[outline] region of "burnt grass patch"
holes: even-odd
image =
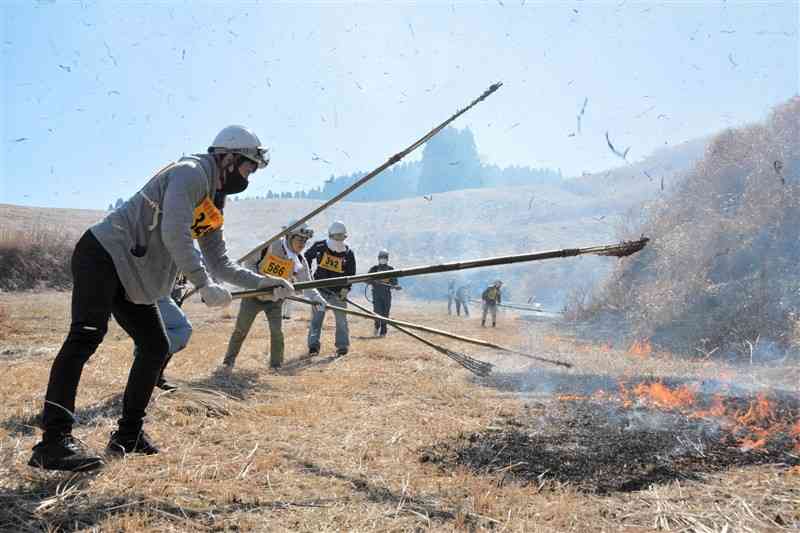
[[[747,449],[741,445],[741,435],[721,427],[712,420],[700,419],[647,407],[626,407],[613,401],[577,399],[548,402],[536,402],[526,405],[524,416],[506,417],[482,431],[461,434],[421,450],[419,460],[436,465],[444,471],[465,467],[477,475],[496,476],[499,484],[515,482],[545,490],[567,485],[586,493],[603,494],[644,490],[654,484],[665,484],[675,480],[700,480],[704,474],[750,465],[775,464],[790,467],[800,465],[800,458],[794,438],[788,435],[775,435],[760,449]],[[781,412],[797,421],[800,414],[797,400],[782,400]],[[747,405],[747,399],[730,399],[730,401]]]

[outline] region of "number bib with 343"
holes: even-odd
[[[204,200],[195,208],[193,216],[193,222],[191,226],[192,237],[196,239],[212,231],[217,230],[222,227],[224,219],[222,212],[216,207],[210,197],[206,196]]]
[[[329,271],[335,272],[340,274],[344,273],[344,258],[339,257],[329,254],[326,250],[323,255],[319,261],[319,267]]]
[[[293,268],[294,264],[292,259],[283,259],[274,255],[266,255],[259,265],[259,270],[262,274],[284,278],[282,279],[290,280],[293,273]]]

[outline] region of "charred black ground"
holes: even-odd
[[[498,424],[479,432],[464,434],[422,450],[420,461],[438,464],[443,470],[464,466],[477,473],[498,476],[500,483],[514,481],[545,488],[553,483],[566,483],[582,491],[600,494],[635,491],[674,480],[699,479],[700,475],[735,467],[760,464],[800,465],[800,455],[793,451],[796,442],[788,435],[774,435],[763,449],[745,450],[741,445],[740,436],[711,421],[643,407],[625,407],[617,402],[576,399],[526,405],[526,416],[504,419]],[[782,399],[778,406],[780,413],[797,419],[800,412],[797,400]],[[725,401],[740,403],[744,410],[751,399],[731,398]]]

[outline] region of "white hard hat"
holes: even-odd
[[[347,231],[345,225],[340,221],[334,221],[330,226],[328,232],[329,236],[333,235],[342,234],[347,236]]]
[[[210,154],[223,153],[227,153],[238,154],[243,156],[257,164],[259,169],[266,167],[269,162],[269,150],[261,145],[260,141],[256,135],[252,131],[245,127],[237,125],[231,125],[221,130],[217,135],[208,150]]]
[[[314,233],[312,229],[304,222],[286,234],[287,240],[290,241],[294,236],[299,236],[307,240],[311,239]],[[283,227],[283,229],[294,225],[297,222],[293,220],[288,225]]]

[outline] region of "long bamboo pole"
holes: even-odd
[[[500,307],[516,310],[533,312],[542,313],[549,313],[553,314],[554,312],[542,309],[519,304],[505,303],[495,304]],[[470,300],[471,303],[482,304],[484,300],[472,298]]]
[[[449,349],[422,337],[398,325],[387,322],[392,327],[432,348],[453,360],[463,367],[477,375],[483,377],[488,376],[494,365],[475,359],[470,356]],[[351,299],[347,299],[348,303],[365,312],[370,313],[368,309],[358,304]],[[385,320],[387,318],[372,311],[373,316],[377,319]]]
[[[576,256],[590,254],[604,255],[622,257],[640,251],[647,243],[649,238],[643,238],[637,241],[575,249],[566,249],[473,260],[399,269],[296,283],[293,285],[297,290],[342,287],[357,283],[384,279],[414,276],[426,274],[448,272],[485,267]],[[272,288],[238,291],[231,293],[234,299],[268,295],[272,293]]]
[[[412,323],[388,318],[380,318],[388,323],[422,331],[438,335],[468,343],[522,356],[529,359],[565,367],[571,368],[572,364],[561,361],[536,356],[483,340],[454,334],[449,332]],[[375,315],[371,313],[366,313],[352,310],[332,305],[326,305],[326,308],[336,311],[373,320],[375,319]],[[291,296],[286,299],[312,305],[320,305],[313,301],[302,297],[295,296]]]
[[[237,261],[242,263],[253,257],[270,244],[279,239],[329,207],[363,185],[389,167],[397,163],[420,146],[432,138],[436,134],[469,110],[499,89],[503,84],[499,82],[492,85],[469,104],[455,113],[403,150],[393,155],[385,162],[361,178],[332,198],[282,230],[263,243],[254,248]]]

